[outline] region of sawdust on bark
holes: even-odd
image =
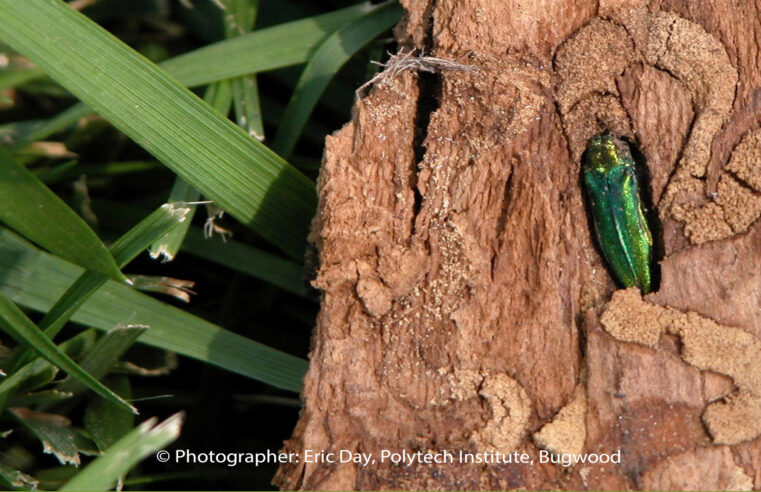
[[[486,426],[475,433],[474,439],[481,444],[480,448],[493,449],[502,453],[507,454],[515,450],[522,443],[528,427],[531,410],[531,401],[528,395],[518,383],[507,375],[502,374],[485,378],[479,390],[479,395],[485,399],[491,409],[491,417]]]
[[[699,207],[682,209],[676,217],[685,220],[685,233],[693,244],[697,244],[724,239],[747,231],[750,225],[761,216],[761,130],[755,130],[745,135],[734,150],[719,179],[715,200]]]
[[[729,116],[733,104],[738,77],[721,43],[701,26],[670,12],[650,12],[643,7],[628,9],[603,9],[609,19],[594,19],[563,43],[555,58],[555,68],[559,79],[556,96],[574,160],[580,159],[589,138],[606,130],[638,142],[637,123],[626,109],[626,101],[620,89],[626,86],[626,73],[641,64],[660,71],[676,81],[690,94],[693,113],[688,135],[679,149],[679,160],[672,172],[668,161],[650,162],[651,174],[657,177],[651,191],[659,203],[659,211],[663,219],[672,218],[684,223],[687,236],[695,244],[725,237],[742,232],[761,214],[761,198],[733,183],[729,177],[722,179],[717,194],[718,202],[701,206],[707,194],[704,177],[711,158],[712,143]],[[669,180],[663,192],[665,176]]]
[[[540,447],[558,455],[567,454],[579,454],[583,452],[586,438],[586,430],[585,421],[587,409],[586,391],[583,385],[578,385],[569,403],[562,408],[550,423],[546,424],[537,432],[533,434],[534,442]]]
[[[730,448],[725,445],[715,447],[701,447],[681,453],[660,461],[643,473],[642,484],[644,490],[707,490],[748,491],[753,490],[753,480],[745,473],[744,469],[736,464]]]
[[[638,343],[654,347],[663,332],[679,336],[682,342],[681,357],[688,363],[702,370],[713,371],[731,377],[737,387],[737,391],[728,395],[722,400],[709,404],[703,415],[703,419],[716,444],[734,444],[753,439],[761,434],[761,340],[738,328],[725,326],[692,312],[684,313],[675,309],[650,304],[643,300],[636,289],[616,291],[600,320],[605,330],[618,340]]]

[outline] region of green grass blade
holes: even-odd
[[[363,2],[356,5],[336,11],[259,30],[243,36],[215,43],[163,62],[161,66],[181,83],[190,87],[201,85],[215,81],[253,73],[277,69],[306,62],[316,47],[332,32],[366,13],[373,8],[369,2]]]
[[[325,88],[336,73],[350,58],[366,44],[399,21],[403,11],[400,5],[394,1],[378,5],[363,16],[332,34],[319,46],[305,67],[283,116],[272,144],[272,149],[285,157],[290,155],[306,122]]]
[[[91,271],[85,271],[64,293],[50,310],[43,318],[38,325],[48,338],[52,340],[86,299],[108,280],[107,276]],[[29,361],[33,355],[30,348],[19,352],[11,367],[12,371]]]
[[[72,427],[69,419],[58,415],[40,412],[21,407],[9,409],[9,413],[23,425],[36,437],[40,440],[43,445],[44,452],[52,454],[57,458],[62,465],[70,464],[79,465],[80,461],[80,453],[91,454],[94,447],[93,443]]]
[[[236,38],[219,42],[166,61],[159,65],[182,84],[192,87],[238,76],[272,70],[306,62],[313,51],[332,32],[366,13],[371,6],[368,1],[341,10],[264,29]],[[93,112],[86,104],[78,103],[55,117],[22,134],[13,149],[24,147],[34,141],[41,140],[72,125]]]
[[[270,253],[233,239],[229,239],[225,242],[211,238],[206,238],[200,227],[190,226],[182,245],[182,251],[269,283],[287,291],[303,297],[308,297],[308,290],[304,280],[304,271],[301,265],[283,257]],[[141,214],[134,208],[115,203],[97,202],[95,206],[97,215],[110,224],[125,228]]]
[[[330,110],[338,115],[345,114],[350,114],[352,104],[354,100],[356,87],[355,85],[351,85],[346,81],[336,77],[325,89],[320,101],[320,105]],[[303,68],[294,67],[289,70],[280,70],[274,71],[268,74],[269,78],[283,85],[291,88],[291,92],[295,88],[303,72]],[[382,57],[368,57],[369,60],[380,60]],[[374,64],[368,64],[368,66],[378,66]]]
[[[231,80],[233,90],[235,106],[236,121],[246,132],[254,138],[263,142],[265,138],[262,112],[259,100],[259,92],[257,79],[255,75],[249,75]]]
[[[308,297],[308,291],[305,284],[303,267],[295,262],[265,251],[252,247],[240,242],[230,241],[221,244],[217,241],[206,239],[198,228],[193,228],[188,232],[182,250],[231,269],[260,279],[302,297]]]
[[[370,2],[362,2],[350,7],[324,14],[281,24],[248,34],[234,41],[228,40],[215,43],[168,60],[159,64],[185,86],[194,87],[238,76],[281,68],[306,62],[313,51],[329,34],[366,13],[371,6]],[[0,74],[0,89],[13,86],[45,76],[45,70],[35,67]]]
[[[108,176],[112,177],[124,174],[138,173],[142,172],[151,171],[165,168],[160,164],[153,161],[131,161],[111,162],[100,164],[86,165],[80,164],[75,161],[70,161],[51,168],[45,169],[35,174],[42,182],[48,184],[69,180],[73,181],[84,175],[90,178],[102,176]]]
[[[119,323],[143,324],[151,327],[141,338],[140,342],[193,358],[280,388],[298,392],[307,368],[306,360],[285,353],[226,330],[184,311],[161,302],[120,283],[109,281],[92,295],[72,317],[74,321],[106,331]],[[46,312],[65,290],[82,272],[81,268],[37,249],[7,229],[0,229],[0,290],[20,304],[34,310]]]
[[[47,384],[52,381],[58,372],[58,368],[42,358],[36,358],[31,362],[25,365],[0,381],[0,414],[5,407],[13,392],[22,393],[33,390]],[[95,344],[95,330],[88,329],[59,344],[58,348],[64,353],[71,356],[79,353],[84,346]]]
[[[57,373],[58,369],[45,360],[38,358],[22,367],[3,379],[0,383],[0,398],[2,402],[0,409],[5,408],[5,402],[11,397],[11,393],[23,387],[26,389],[32,389],[48,383],[53,380]]]
[[[111,245],[110,250],[120,269],[125,266],[159,237],[184,222],[190,209],[172,204],[164,204],[131,229]],[[106,276],[97,272],[87,270],[76,279],[56,302],[39,323],[39,327],[49,339],[53,339],[85,301],[108,280]],[[13,371],[29,360],[30,352],[26,350],[19,352],[10,366]],[[0,408],[4,399],[0,396]]]
[[[311,118],[305,125],[302,133],[301,138],[317,146],[322,146],[325,140],[325,136],[331,133],[334,129],[324,122],[316,118]],[[280,123],[282,114],[287,106],[270,98],[263,98],[262,105],[265,123],[276,126]],[[293,155],[290,159],[294,159]],[[297,165],[293,162],[292,165]]]
[[[145,326],[127,325],[118,325],[103,334],[80,362],[80,366],[96,378],[101,379],[106,375],[113,365],[136,340],[141,335],[149,328]],[[69,379],[59,385],[58,389],[62,391],[76,393],[85,389],[77,380]]]
[[[230,81],[224,80],[210,85],[203,99],[221,115],[226,117],[229,113],[233,102],[233,94]]]
[[[6,150],[0,146],[0,194],[3,200],[0,210],[0,220],[18,232],[50,252],[72,262],[115,279],[125,279],[112,256],[97,236],[83,220]]]
[[[110,249],[120,268],[125,266],[159,237],[184,222],[190,209],[172,204],[164,204],[114,242]],[[107,278],[94,272],[86,271],[74,282],[47,313],[40,323],[40,327],[51,340],[75,312],[87,299],[91,295],[106,282]]]
[[[158,237],[182,223],[190,209],[166,203],[127,232],[111,246],[111,251],[120,268],[125,266]],[[44,331],[46,338],[53,339],[82,304],[108,280],[105,275],[88,270],[81,274],[65,291],[48,311],[39,324],[39,329]],[[20,367],[31,359],[32,353],[28,348],[19,352],[9,365],[10,371],[15,373],[0,384],[0,408],[4,407],[15,385],[9,384],[16,380],[15,375],[28,366]]]
[[[85,371],[63,352],[37,327],[25,315],[6,295],[0,293],[0,328],[15,340],[20,343],[30,346],[43,357],[83,383],[98,394],[137,413],[136,409],[102,384],[90,374]]]
[[[152,258],[161,258],[161,262],[172,261],[180,249],[197,208],[192,206],[188,213],[187,219],[177,227],[170,230],[152,244],[149,251]],[[208,85],[203,99],[222,114],[225,115],[229,113],[233,98],[232,83],[228,81]],[[198,202],[201,196],[197,190],[180,177],[176,177],[168,199],[168,203],[177,202]]]
[[[164,234],[151,245],[149,251],[151,257],[155,259],[160,258],[162,262],[173,260],[181,247],[196,211],[196,207],[191,207],[185,220],[176,227],[172,228]],[[181,178],[177,177],[170,192],[168,202],[197,202],[200,198],[200,193]]]
[[[248,225],[291,256],[299,258],[303,255],[309,223],[316,205],[314,185],[309,179],[232,123],[221,116],[153,64],[88,19],[59,0],[0,0],[0,39],[45,69],[52,78],[65,87],[237,219]]]
[[[33,66],[32,68],[28,68],[13,70],[0,71],[0,90],[11,87],[15,87],[31,80],[45,76],[44,70]]]
[[[0,478],[7,486],[12,487],[12,490],[37,490],[38,485],[39,483],[37,479],[18,470],[16,470],[0,462]]]
[[[39,406],[48,406],[69,398],[73,396],[73,393],[64,392],[57,390],[46,390],[38,392],[28,393],[13,398],[9,406],[13,407],[22,406],[26,407]],[[94,401],[107,401],[101,398],[95,398]],[[132,414],[122,409],[123,412]]]
[[[114,242],[110,249],[118,264],[123,267],[131,261],[157,239],[169,231],[185,222],[191,209],[181,203],[167,203],[160,207]]]
[[[67,128],[83,118],[94,112],[85,104],[79,103],[73,105],[52,118],[43,122],[34,125],[28,129],[22,131],[11,148],[15,150],[21,149],[33,142],[44,139]]]
[[[85,410],[84,423],[93,440],[101,451],[104,451],[134,428],[134,416],[121,408],[101,398],[89,400]],[[124,398],[129,400],[132,394],[129,379],[124,375],[117,375],[106,380],[107,385]]]
[[[74,490],[103,491],[108,490],[133,467],[147,456],[165,447],[179,436],[182,420],[181,414],[176,414],[156,426],[156,419],[150,419],[112,445],[105,454],[101,456],[87,466],[59,490]]]
[[[235,114],[237,123],[253,137],[260,141],[264,141],[264,129],[259,98],[258,82],[255,74],[250,74],[231,80],[234,97]],[[228,11],[224,18],[226,38],[234,38],[244,35],[252,30],[258,14],[259,0],[226,0],[225,5]]]

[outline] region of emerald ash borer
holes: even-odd
[[[652,277],[651,273],[653,244],[652,237],[643,209],[643,204],[634,163],[628,143],[617,137],[607,133],[591,138],[583,156],[582,173],[585,192],[597,242],[617,282],[625,287],[638,286],[643,295],[649,293],[652,287]]]

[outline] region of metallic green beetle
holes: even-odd
[[[593,137],[590,141],[583,157],[583,180],[598,243],[617,281],[625,287],[638,286],[643,295],[651,292],[652,236],[644,214],[634,164],[628,144],[621,139],[607,133]]]

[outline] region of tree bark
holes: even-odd
[[[761,6],[754,2],[642,1],[402,0],[408,14],[395,33],[400,45],[468,68],[439,64],[436,76],[401,70],[385,74],[357,104],[354,119],[328,140],[319,182],[320,203],[311,238],[319,250],[320,267],[314,285],[322,291],[322,305],[314,337],[301,418],[285,448],[300,458],[282,465],[275,482],[283,489],[757,489],[761,488],[761,237],[761,68]],[[636,290],[618,290],[592,241],[579,179],[580,157],[590,137],[607,130],[630,140],[643,155],[650,175],[649,186],[659,219],[659,281],[654,292],[642,298]],[[448,463],[395,463],[384,451],[393,452],[454,458]],[[515,460],[526,454],[529,463],[464,463],[465,456]],[[541,460],[580,452],[589,462],[566,465]],[[370,454],[370,463],[340,462],[341,451]]]

